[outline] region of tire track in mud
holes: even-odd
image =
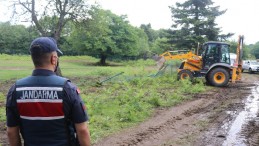
[[[248,105],[247,109],[249,109],[249,111],[246,111],[250,114],[246,116],[251,116],[247,119],[245,120],[249,121],[243,124],[245,125],[242,125],[241,135],[239,136],[244,137],[245,137],[246,140],[245,143],[250,146],[258,146],[259,144],[259,108],[259,103],[258,99],[259,93],[259,82],[257,82],[257,85],[252,95],[251,95],[253,102],[250,102]],[[257,114],[256,112],[257,110]],[[250,99],[251,101],[251,98]]]
[[[253,120],[249,122],[248,123],[248,124],[243,127],[242,133],[243,133],[242,135],[246,137],[248,145],[251,146],[258,146],[259,144],[259,124],[258,120]]]
[[[160,111],[161,112],[156,113],[156,116],[149,120],[141,124],[137,127],[123,132],[123,134],[119,133],[112,137],[103,140],[94,146],[100,146],[104,145],[109,146],[124,146],[139,145],[143,146],[158,145],[162,144],[168,141],[174,141],[173,137],[175,137],[176,141],[183,137],[184,137],[196,132],[195,130],[190,131],[189,132],[190,127],[194,128],[195,126],[194,121],[200,120],[196,114],[206,111],[206,108],[210,107],[210,109],[216,100],[212,99],[208,100],[204,98],[200,98],[192,101],[185,102],[185,103],[169,109]],[[209,96],[205,94],[206,97]],[[166,143],[163,145],[167,145]]]
[[[232,123],[239,113],[244,110],[245,104],[243,101],[247,98],[247,96],[251,94],[251,87],[255,86],[255,84],[250,80],[244,82],[240,82],[236,84],[234,84],[228,87],[228,92],[226,96],[229,99],[223,100],[223,102],[222,107],[217,109],[215,113],[211,113],[211,123],[207,128],[202,134],[202,135],[193,142],[192,145],[196,146],[219,145],[225,144],[230,128],[233,123]]]

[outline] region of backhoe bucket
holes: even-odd
[[[163,56],[160,56],[157,55],[153,56],[153,58],[156,62],[158,69],[160,70],[164,67],[166,60]]]

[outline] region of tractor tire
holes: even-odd
[[[211,85],[208,78],[208,75],[205,76],[206,83],[205,84],[209,86]]]
[[[222,68],[218,67],[220,68],[216,68],[209,72],[208,77],[207,76],[208,81],[212,86],[221,87],[226,86],[228,83],[230,78],[230,74],[226,69]]]
[[[192,81],[194,77],[191,71],[187,70],[181,70],[179,73],[178,71],[177,80],[181,80],[188,79]]]

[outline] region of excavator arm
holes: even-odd
[[[232,74],[232,81],[234,84],[236,80],[241,80],[242,70],[242,62],[243,46],[244,36],[239,36],[238,41],[238,45],[236,51],[237,56],[236,57],[235,61],[233,65]]]
[[[195,56],[198,56],[194,54],[190,51],[186,52],[188,51],[179,50],[177,51],[168,51],[160,55],[160,56],[165,58],[165,60],[181,60],[188,59]]]
[[[159,70],[163,68],[166,61],[173,60],[184,60],[193,58],[195,60],[200,60],[199,56],[196,55],[191,52],[193,51],[180,50],[176,50],[178,51],[167,51],[163,53],[158,57],[155,60],[157,61],[157,65],[159,68]]]

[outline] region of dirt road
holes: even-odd
[[[254,104],[253,102],[257,102],[257,92],[255,92],[257,88],[256,82],[259,78],[259,74],[250,74],[244,73],[242,81],[236,84],[232,84],[225,88],[214,88],[206,93],[194,95],[193,100],[184,103],[172,108],[166,109],[159,109],[153,116],[153,117],[137,126],[110,136],[99,141],[95,146],[168,146],[191,145],[198,146],[241,145],[259,145],[259,139],[258,104]],[[248,96],[251,101],[252,105],[256,105],[253,109],[248,106]],[[251,116],[248,110],[253,110],[255,116]],[[252,96],[252,90],[256,93]]]
[[[256,82],[259,78],[259,74],[251,74],[243,73],[243,79],[240,83],[232,84],[225,88],[212,88],[211,90],[201,94],[196,94],[192,100],[168,109],[158,109],[150,119],[137,126],[117,133],[101,140],[93,146],[184,146],[188,145],[199,146],[217,146],[222,145],[226,146],[231,145],[259,145],[259,123],[258,104],[248,104],[258,102],[258,91]],[[5,123],[0,123],[0,142],[2,145],[6,145],[7,139],[5,132]]]

